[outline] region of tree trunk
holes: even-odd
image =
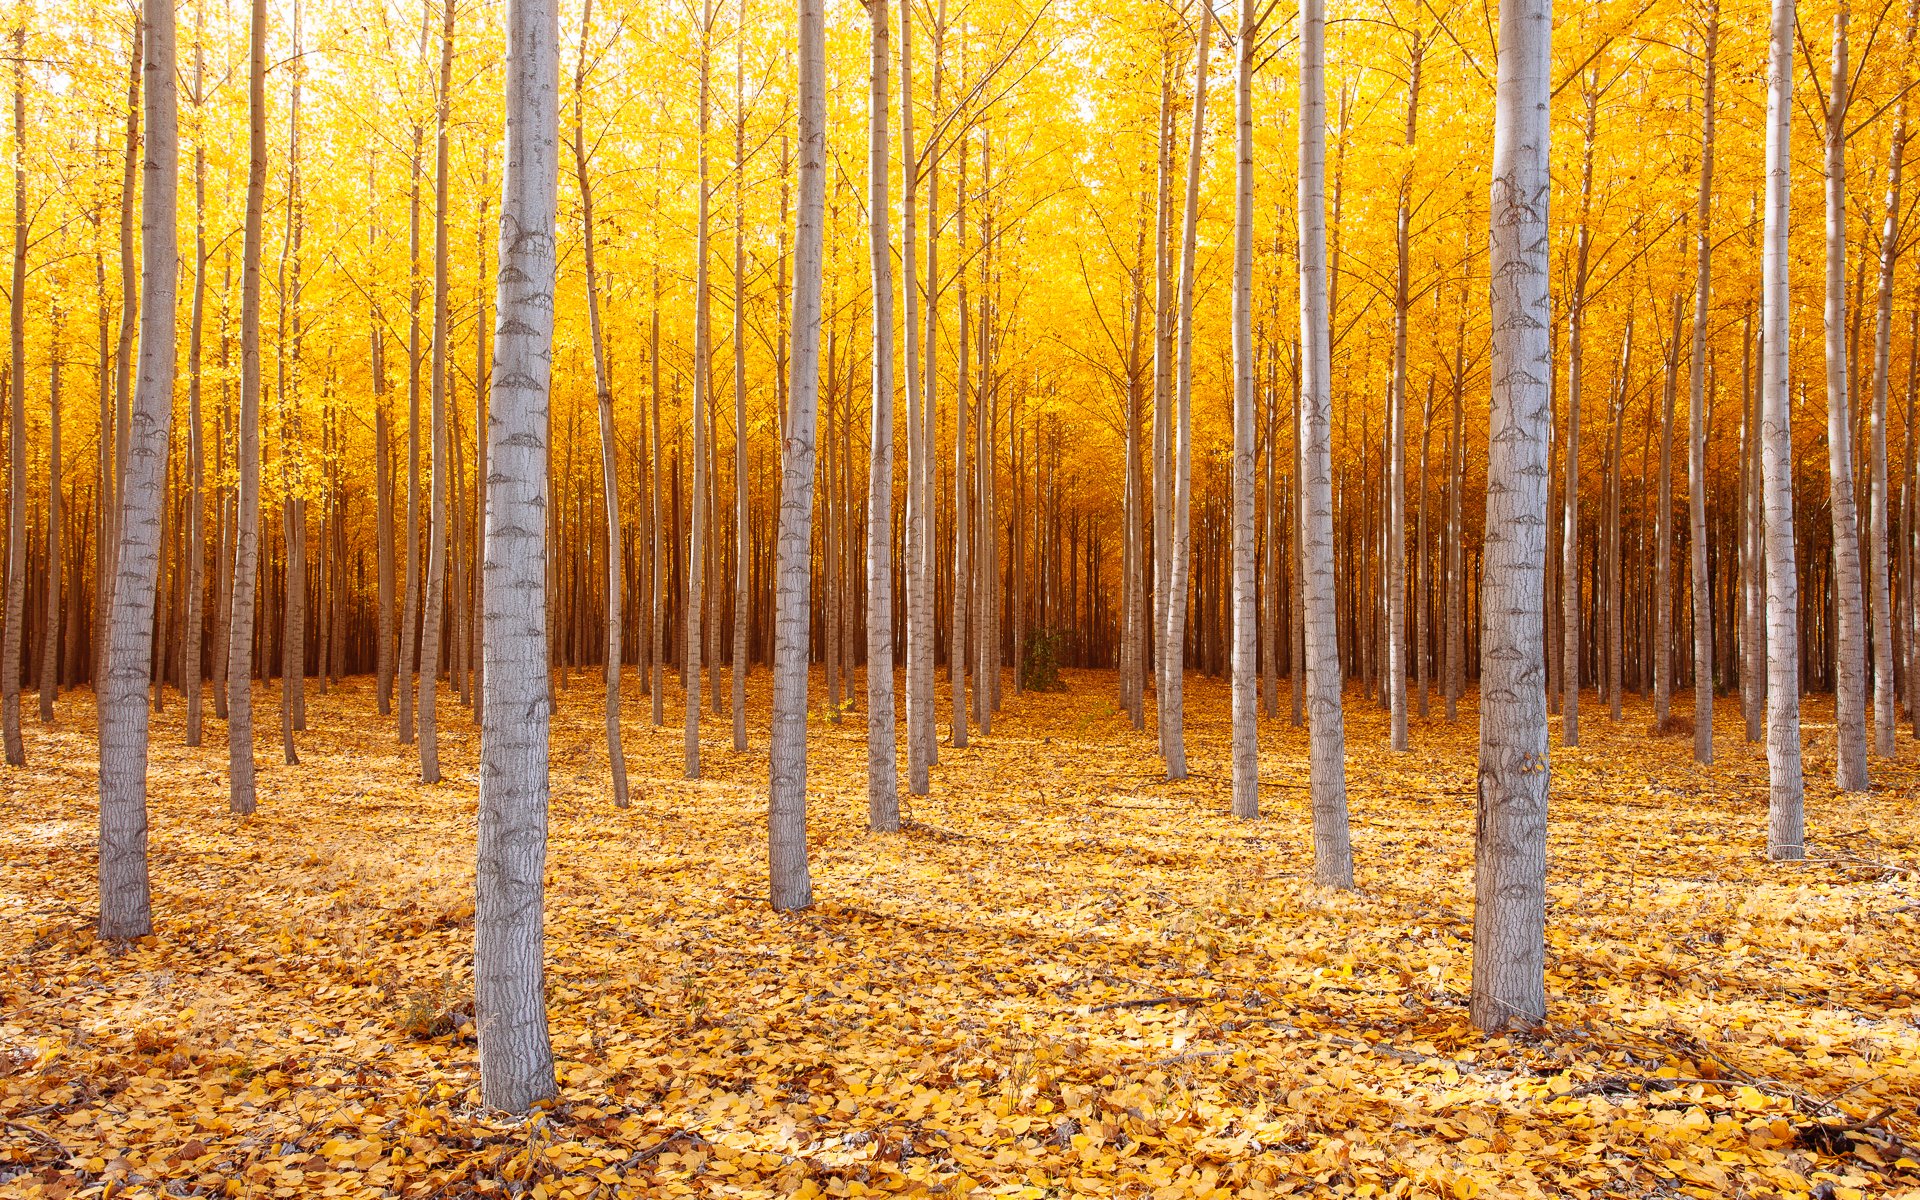
[[[443,0],[443,24],[436,122],[434,240],[433,356],[431,366],[431,468],[426,583],[421,634],[419,701],[420,766],[422,783],[439,782],[436,691],[442,651],[442,620],[446,595],[447,493],[450,472],[447,420],[448,367],[450,358],[448,209],[450,164],[448,124],[454,50],[455,0]]]
[[[746,167],[744,67],[745,54],[746,0],[740,0],[740,30],[736,36],[734,208],[735,212],[733,277],[734,419],[735,557],[733,566],[734,606],[731,650],[731,708],[734,750],[741,753],[748,749],[746,714],[746,683],[748,664],[748,622],[751,600],[748,575],[749,543],[749,506],[746,398],[746,302],[745,209],[744,186]]]
[[[1309,733],[1309,781],[1314,843],[1314,878],[1317,883],[1345,890],[1354,886],[1346,791],[1342,683],[1335,587],[1331,428],[1330,331],[1326,237],[1325,168],[1325,0],[1305,0],[1301,20],[1298,216],[1301,335],[1301,461],[1304,646]]]
[[[1673,298],[1664,377],[1663,410],[1660,420],[1660,453],[1654,509],[1655,537],[1653,637],[1650,649],[1654,679],[1655,724],[1665,731],[1670,719],[1672,651],[1672,443],[1679,368],[1684,299],[1677,290]]]
[[[1850,377],[1847,351],[1845,122],[1848,115],[1848,4],[1842,0],[1835,14],[1832,71],[1825,144],[1826,245],[1825,334],[1830,479],[1835,632],[1836,783],[1842,791],[1862,791],[1868,788],[1866,726],[1866,639],[1854,475],[1853,429],[1850,417]]]
[[[906,603],[906,680],[905,697],[910,793],[927,795],[932,752],[931,690],[920,687],[923,674],[931,681],[932,631],[930,627],[931,605],[925,593],[930,582],[928,536],[924,399],[921,363],[917,229],[918,166],[913,108],[911,4],[901,0],[899,42],[901,103],[901,160],[903,164],[902,240],[902,288],[904,312],[907,450],[904,563]]]
[[[1191,554],[1190,537],[1191,501],[1191,368],[1198,209],[1202,170],[1209,55],[1213,33],[1213,13],[1205,9],[1197,37],[1197,57],[1184,204],[1178,302],[1178,328],[1174,383],[1175,423],[1172,433],[1172,505],[1164,650],[1164,689],[1160,698],[1166,723],[1165,748],[1168,779],[1187,778],[1184,732],[1183,686]]]
[[[146,846],[147,821],[148,711],[146,704],[159,550],[159,519],[171,432],[175,344],[177,159],[174,13],[172,0],[144,0],[145,147],[143,152],[140,377],[132,418],[139,426],[138,438],[129,436],[117,530],[104,692],[100,699],[99,934],[104,940],[146,936],[152,929]],[[18,625],[18,590],[11,582],[24,548],[24,440],[13,441],[13,529],[22,531],[10,549],[9,630]],[[17,339],[12,415],[15,430],[23,426]]]
[[[255,765],[253,755],[252,684],[255,656],[256,601],[259,577],[260,476],[260,276],[266,167],[265,128],[266,15],[265,0],[252,0],[249,49],[249,165],[242,266],[241,399],[237,436],[238,488],[233,580],[229,623],[227,681],[230,772],[230,809],[246,815],[255,811]]]
[[[1511,0],[1501,6],[1491,200],[1492,382],[1482,619],[1483,664],[1475,859],[1475,900],[1471,1020],[1488,1033],[1538,1023],[1545,1015],[1545,932],[1547,803],[1550,778],[1541,605],[1548,506],[1547,467],[1551,424],[1548,268],[1549,128],[1552,11],[1545,0]]]
[[[544,1004],[543,911],[547,824],[549,695],[546,638],[547,436],[553,308],[558,130],[557,19],[550,0],[513,0],[506,13],[506,163],[498,254],[495,346],[489,403],[490,481],[485,578],[484,688],[479,793],[474,976],[482,1099],[492,1107],[520,1113],[557,1091]]]
[[[1410,302],[1410,237],[1412,174],[1416,143],[1424,43],[1415,41],[1411,57],[1404,143],[1409,158],[1399,181],[1396,232],[1393,369],[1389,401],[1389,484],[1386,499],[1386,579],[1387,653],[1391,748],[1396,751],[1408,750],[1405,546],[1405,484],[1407,381],[1407,331]]]
[[[869,827],[878,832],[898,832],[899,823],[892,618],[893,609],[891,549],[894,427],[893,408],[893,300],[888,189],[888,6],[883,0],[868,5],[872,22],[870,72],[868,170],[868,206],[873,305],[870,466],[868,482],[866,560],[868,757]]]
[[[1887,189],[1876,296],[1871,448],[1871,501],[1873,696],[1873,733],[1875,753],[1884,756],[1894,755],[1897,708],[1895,699],[1896,663],[1889,532],[1889,501],[1887,432],[1893,280],[1900,248],[1901,195],[1908,112],[1907,94],[1903,91],[1896,103],[1894,126],[1889,139]],[[1901,79],[1905,78],[1910,63],[1920,2],[1908,0],[1901,50]],[[1910,587],[1906,599],[1912,604]]]
[[[692,478],[690,490],[683,684],[685,701],[684,773],[687,778],[701,777],[699,730],[701,689],[703,612],[706,599],[704,578],[707,505],[707,414],[711,401],[711,347],[709,331],[709,263],[710,188],[707,140],[710,123],[710,45],[715,16],[714,0],[704,0],[700,39],[695,305],[695,324],[692,411]]]
[[[823,263],[826,142],[824,27],[821,0],[802,0],[798,21],[799,78],[798,199],[793,306],[790,402],[783,455],[773,713],[770,747],[769,851],[770,903],[776,911],[807,908],[812,900],[806,850],[806,708],[810,621],[810,560]]]
[[[26,206],[25,137],[25,33],[24,14],[15,29],[14,144],[14,238],[10,297],[9,502],[5,631],[0,641],[0,711],[7,764],[24,767],[26,761],[20,726],[20,703],[28,547],[31,538],[27,528],[27,469],[25,407],[25,300],[29,218]]]
[[[1254,170],[1252,83],[1257,31],[1254,0],[1241,0],[1236,79],[1235,261],[1232,298],[1232,346],[1234,362],[1232,518],[1232,811],[1237,818],[1250,819],[1258,817],[1258,725],[1254,495],[1255,478],[1254,355],[1252,311]]]
[[[1795,0],[1772,0],[1766,145],[1766,184],[1763,236],[1761,435],[1763,501],[1765,518],[1767,641],[1776,651],[1767,657],[1767,752],[1770,778],[1768,852],[1771,859],[1804,859],[1804,799],[1799,710],[1799,585],[1795,551],[1788,329],[1789,303],[1788,268],[1793,56],[1796,23]]]
[[[62,311],[56,303],[51,309],[52,345],[49,366],[49,454],[46,544],[47,555],[42,645],[39,666],[39,710],[42,723],[52,723],[55,715],[55,700],[62,677],[60,664],[63,603],[63,568],[65,507],[61,439],[61,348]]]
[[[1708,0],[1703,69],[1701,169],[1697,208],[1695,305],[1689,381],[1689,509],[1694,647],[1695,760],[1706,765],[1713,761],[1714,645],[1712,593],[1708,562],[1706,449],[1707,433],[1706,407],[1707,329],[1710,316],[1712,191],[1716,121],[1716,64],[1719,30],[1719,0]]]
[[[605,687],[605,728],[615,807],[629,807],[629,787],[621,737],[621,677],[623,618],[621,534],[615,428],[599,302],[595,249],[596,233],[592,192],[584,130],[584,98],[593,0],[584,0],[579,53],[574,80],[574,115],[572,145],[582,209],[583,257],[594,368],[607,544],[607,591]]]

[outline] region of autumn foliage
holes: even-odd
[[[736,755],[710,726],[706,780],[681,779],[679,730],[627,721],[633,807],[610,807],[597,681],[561,688],[555,722],[547,982],[563,1091],[555,1104],[522,1120],[480,1109],[470,1004],[476,737],[463,719],[443,731],[444,781],[418,786],[409,754],[362,716],[372,700],[364,679],[313,697],[302,766],[262,765],[260,811],[245,820],[227,814],[221,748],[182,749],[176,703],[155,724],[152,816],[156,935],[119,947],[92,936],[92,735],[83,692],[54,727],[26,726],[34,768],[1,776],[9,868],[0,879],[0,1194],[37,1197],[166,1195],[519,1196],[1011,1195],[1016,1196],[1889,1196],[1920,1185],[1913,1102],[1920,1093],[1913,765],[1882,763],[1883,789],[1864,795],[1832,792],[1830,705],[1808,702],[1810,860],[1778,864],[1764,858],[1765,757],[1728,724],[1715,767],[1694,766],[1685,740],[1644,737],[1650,710],[1631,701],[1621,724],[1595,719],[1581,748],[1555,749],[1549,914],[1549,1025],[1537,1034],[1487,1041],[1467,1024],[1474,723],[1417,722],[1414,755],[1386,755],[1382,713],[1353,704],[1350,770],[1359,889],[1342,895],[1309,884],[1303,730],[1263,721],[1263,820],[1228,816],[1225,686],[1190,680],[1191,779],[1174,785],[1110,701],[1111,675],[1068,671],[1066,692],[1010,696],[992,736],[942,751],[935,794],[911,800],[902,836],[866,833],[864,723],[812,723],[813,911],[780,916],[764,904],[764,676],[754,677],[752,751]]]

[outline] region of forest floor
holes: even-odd
[[[443,700],[445,782],[423,788],[361,679],[311,698],[300,767],[279,766],[276,692],[261,692],[261,809],[244,820],[226,812],[224,724],[208,718],[206,746],[182,748],[182,706],[172,694],[154,729],[151,843],[156,934],[128,947],[95,941],[95,752],[88,696],[64,696],[53,728],[25,716],[29,770],[0,770],[0,1196],[453,1196],[1186,1195],[1866,1197],[1920,1189],[1919,749],[1905,735],[1868,795],[1833,792],[1831,705],[1807,704],[1809,862],[1765,859],[1766,766],[1730,699],[1720,701],[1716,766],[1694,767],[1688,738],[1650,738],[1648,705],[1633,702],[1617,725],[1588,694],[1580,749],[1554,748],[1547,1027],[1489,1043],[1468,1025],[1475,721],[1413,720],[1413,753],[1388,754],[1382,713],[1351,692],[1347,731],[1358,891],[1334,894],[1311,884],[1304,731],[1263,721],[1261,821],[1228,815],[1226,686],[1196,678],[1189,688],[1191,779],[1165,783],[1150,741],[1114,710],[1111,674],[1069,673],[1066,693],[1008,697],[992,736],[949,747],[898,837],[865,832],[864,718],[812,730],[813,910],[778,916],[764,902],[765,673],[754,678],[751,752],[733,753],[725,719],[707,718],[704,781],[682,780],[676,692],[656,730],[629,674],[627,740],[636,800],[623,812],[608,801],[597,674],[579,673],[558,700],[547,894],[547,982],[562,1094],[545,1112],[513,1120],[479,1107],[470,990],[477,736],[465,711]]]

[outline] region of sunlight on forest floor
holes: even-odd
[[[1191,678],[1188,782],[1164,783],[1151,744],[1113,709],[1110,674],[1069,672],[1067,693],[1008,697],[992,736],[942,750],[930,797],[907,798],[907,834],[866,833],[864,713],[812,729],[813,910],[780,917],[765,905],[765,672],[753,679],[752,752],[732,753],[727,720],[707,717],[707,781],[683,781],[677,691],[658,730],[629,674],[627,744],[636,802],[623,813],[608,801],[597,673],[562,691],[555,727],[546,958],[561,1099],[525,1121],[480,1110],[469,1000],[477,738],[467,713],[442,699],[444,783],[422,788],[362,678],[311,700],[299,768],[279,765],[277,689],[260,693],[260,812],[242,821],[225,810],[225,725],[208,717],[206,746],[181,749],[183,706],[173,694],[156,724],[151,826],[156,935],[121,954],[94,941],[95,759],[89,696],[62,697],[57,727],[24,717],[31,769],[0,772],[6,867],[0,886],[0,1194],[47,1197],[156,1194],[465,1196],[1147,1195],[1880,1196],[1920,1183],[1920,1060],[1914,743],[1905,737],[1868,796],[1834,794],[1830,702],[1807,703],[1809,862],[1765,860],[1765,755],[1744,740],[1736,698],[1720,701],[1716,767],[1693,766],[1690,738],[1649,738],[1650,705],[1633,702],[1619,725],[1588,694],[1580,749],[1554,746],[1547,1030],[1487,1044],[1467,1024],[1475,724],[1413,719],[1413,754],[1386,753],[1384,714],[1352,691],[1347,739],[1359,892],[1334,895],[1310,884],[1304,731],[1263,722],[1261,822],[1228,816],[1226,685]]]

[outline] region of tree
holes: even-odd
[[[25,303],[29,218],[26,202],[25,140],[25,12],[15,33],[14,142],[14,235],[10,300],[9,501],[5,628],[0,647],[0,723],[4,728],[5,756],[9,765],[24,766],[26,761],[20,726],[20,699],[28,545],[25,398]]]
[[[1706,408],[1707,341],[1711,299],[1712,207],[1716,121],[1716,76],[1719,29],[1719,0],[1708,0],[1703,58],[1702,137],[1696,224],[1696,274],[1689,386],[1689,454],[1688,463],[1690,547],[1694,640],[1695,760],[1706,765],[1713,761],[1713,611],[1709,564],[1709,532],[1707,523]],[[1876,515],[1883,511],[1880,499],[1875,500]]]
[[[748,664],[748,627],[750,596],[748,569],[750,550],[748,460],[746,445],[747,419],[746,358],[746,273],[745,228],[746,122],[745,85],[746,0],[741,0],[736,42],[733,279],[734,469],[735,513],[734,614],[731,651],[731,702],[734,750],[742,752],[748,750],[745,695]],[[615,570],[609,555],[609,571]]]
[[[1830,512],[1833,542],[1834,635],[1836,731],[1836,781],[1842,791],[1862,791],[1868,787],[1866,725],[1866,635],[1855,485],[1849,375],[1846,246],[1847,225],[1845,149],[1849,108],[1848,3],[1842,0],[1834,15],[1831,91],[1826,103],[1825,142],[1826,253],[1825,334],[1829,466],[1831,483]]]
[[[1804,858],[1804,795],[1799,722],[1798,594],[1793,513],[1791,418],[1788,333],[1788,255],[1790,210],[1793,41],[1796,26],[1795,0],[1772,0],[1771,8],[1762,253],[1762,363],[1760,444],[1765,540],[1767,662],[1767,751],[1769,774],[1768,854],[1777,860]]]
[[[131,412],[117,530],[104,682],[100,698],[99,934],[104,940],[145,936],[152,928],[146,851],[148,738],[147,690],[150,679],[153,616],[160,547],[160,517],[172,421],[175,329],[177,171],[174,0],[144,0],[145,142],[142,183],[142,291],[138,389]]]
[[[805,908],[812,902],[806,855],[806,709],[810,619],[810,568],[815,447],[814,442],[819,367],[826,146],[824,27],[821,0],[801,0],[798,22],[799,76],[798,188],[792,328],[790,407],[786,422],[778,550],[779,557],[769,815],[770,902],[777,911]]]
[[[1252,87],[1258,25],[1254,0],[1241,0],[1236,79],[1235,257],[1232,302],[1232,335],[1234,362],[1232,521],[1233,601],[1232,692],[1232,806],[1235,817],[1250,819],[1258,816],[1258,700],[1256,678],[1254,479],[1254,355],[1252,310],[1254,170]]]
[[[1885,214],[1880,248],[1875,310],[1874,366],[1871,419],[1871,509],[1873,692],[1874,745],[1876,753],[1890,757],[1895,751],[1895,728],[1897,717],[1894,621],[1891,583],[1892,567],[1889,543],[1889,499],[1887,435],[1887,405],[1890,381],[1894,275],[1901,242],[1901,201],[1905,146],[1908,136],[1908,84],[1920,1],[1908,0],[1901,50],[1900,90],[1888,150]],[[1908,608],[1912,604],[1909,581]]]
[[[866,573],[869,827],[878,833],[899,831],[897,747],[895,727],[892,612],[893,608],[891,548],[894,422],[893,413],[893,293],[888,188],[888,0],[866,0],[872,24],[869,99],[868,194],[873,333],[870,459],[867,504]]]
[[[249,161],[242,263],[241,396],[237,453],[239,474],[233,585],[231,589],[227,666],[230,791],[230,808],[241,815],[253,812],[256,804],[253,750],[252,685],[256,598],[259,571],[260,459],[260,271],[266,166],[265,132],[266,0],[253,0],[250,19],[249,62]]]
[[[1342,889],[1354,886],[1346,794],[1342,677],[1335,598],[1331,440],[1331,385],[1325,190],[1325,0],[1305,0],[1301,12],[1300,102],[1298,216],[1301,341],[1301,507],[1305,669],[1309,728],[1309,784],[1314,836],[1314,879],[1321,884]]]
[[[485,564],[484,702],[481,741],[475,921],[475,996],[482,1097],[490,1106],[520,1113],[557,1090],[544,1002],[543,913],[547,825],[549,717],[546,562],[548,484],[546,459],[553,311],[558,143],[558,31],[553,0],[510,0],[506,13],[506,143],[496,290],[496,321],[489,401],[489,485]]]
[[[1164,712],[1167,773],[1171,780],[1188,776],[1184,741],[1183,692],[1190,569],[1191,461],[1191,374],[1195,261],[1209,54],[1212,38],[1213,15],[1210,4],[1203,2],[1197,40],[1197,60],[1182,229],[1178,309],[1178,342],[1174,373],[1175,424],[1171,430],[1172,505],[1166,613],[1162,647],[1165,662],[1160,703]]]
[[[585,89],[593,0],[583,3],[579,56],[574,77],[574,114],[572,146],[582,211],[582,245],[600,441],[603,502],[607,532],[607,597],[605,687],[605,728],[615,807],[629,807],[629,784],[621,737],[621,683],[623,616],[621,553],[622,538],[611,386],[609,381],[599,298],[599,285],[595,254],[596,228],[584,124]]]
[[[1482,710],[1476,819],[1473,977],[1470,1016],[1476,1026],[1489,1032],[1536,1023],[1545,1016],[1544,952],[1547,809],[1549,770],[1542,616],[1551,400],[1550,303],[1548,292],[1549,110],[1552,22],[1549,0],[1505,0],[1500,9],[1492,192],[1490,201],[1493,350],[1486,529],[1482,590]]]
[[[446,595],[447,494],[450,472],[447,419],[447,396],[450,353],[448,204],[449,200],[449,115],[454,54],[455,0],[444,0],[436,121],[434,224],[433,341],[431,369],[430,491],[426,583],[421,630],[419,690],[419,753],[421,782],[434,783],[440,779],[436,693],[442,647],[442,620]]]
[[[711,344],[709,328],[709,255],[710,199],[708,139],[711,109],[710,66],[712,33],[716,18],[715,0],[703,0],[700,32],[697,157],[698,161],[692,421],[692,477],[689,498],[690,519],[686,577],[684,695],[684,773],[687,778],[701,777],[699,737],[702,655],[702,622],[706,596],[704,579],[708,485],[707,416],[711,407]]]
[[[905,507],[906,675],[905,686],[909,791],[916,796],[928,794],[933,744],[932,675],[933,633],[931,623],[929,522],[925,504],[931,495],[925,483],[928,471],[921,364],[917,231],[918,159],[915,147],[913,101],[911,0],[900,0],[901,157],[903,162],[902,239],[901,257],[907,403],[907,470]]]

